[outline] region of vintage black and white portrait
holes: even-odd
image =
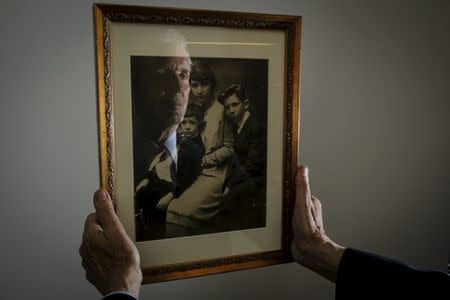
[[[300,18],[295,16],[264,15],[244,13],[96,4],[94,8],[95,19],[101,186],[111,194],[118,217],[139,251],[144,282],[149,283],[251,268],[289,262],[291,241],[294,173],[297,160],[299,79]]]
[[[268,61],[264,59],[247,59],[192,57],[130,56],[131,76],[135,202],[135,219],[136,241],[143,241],[264,227],[266,223],[267,124]]]

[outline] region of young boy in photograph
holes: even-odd
[[[197,178],[200,173],[201,160],[203,156],[204,150],[199,133],[202,125],[203,111],[201,107],[200,108],[187,110],[185,117],[180,124],[176,134],[176,145],[178,157],[176,166],[173,158],[168,151],[162,151],[154,158],[145,177],[136,188],[136,194],[135,198],[140,211],[141,222],[144,226],[144,230],[141,235],[143,240],[165,238],[165,231],[166,211],[169,203],[183,193]]]
[[[223,151],[221,146],[206,154],[203,152],[205,151],[204,144],[202,140],[201,133],[205,126],[204,115],[204,110],[202,106],[196,103],[188,104],[184,117],[179,126],[177,131],[181,136],[182,139],[188,139],[198,145],[202,152],[203,157],[201,164],[201,168],[210,168],[227,162],[229,158],[233,155],[233,152]],[[161,199],[156,206],[160,210],[166,210],[171,201],[175,199],[174,193],[169,193]],[[195,165],[195,169],[199,168]]]
[[[204,154],[204,145],[201,136],[201,132],[203,129],[205,124],[204,119],[204,110],[201,105],[195,104],[188,104],[185,115],[179,126],[178,131],[183,138],[187,138],[194,142],[201,148]]]

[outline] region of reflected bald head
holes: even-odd
[[[188,61],[190,66],[192,64],[187,46],[187,42],[182,34],[177,31],[173,29],[169,29],[160,40],[160,53],[164,53],[164,56],[171,57],[185,57]]]

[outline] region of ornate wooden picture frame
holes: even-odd
[[[164,281],[290,262],[291,220],[294,197],[294,177],[297,164],[299,107],[301,17],[235,12],[94,4],[101,185],[111,194],[118,215],[128,233],[138,246],[145,283]],[[208,136],[210,126],[214,134]]]

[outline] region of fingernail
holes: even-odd
[[[309,170],[308,167],[304,166],[304,175],[306,178],[309,174]]]
[[[106,200],[107,196],[106,198],[106,193],[103,189],[99,189],[95,194],[95,198],[97,198],[97,200],[101,200],[102,201]]]
[[[307,177],[309,172],[308,167],[303,165],[299,167],[299,174],[305,177]]]

